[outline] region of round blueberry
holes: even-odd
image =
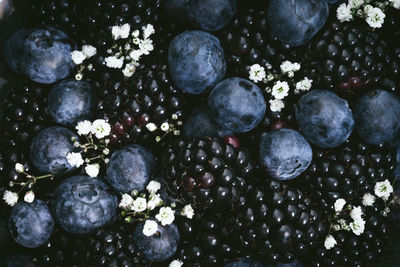
[[[175,37],[172,41],[169,48],[168,59],[169,69],[173,80],[177,87],[190,94],[200,94],[213,87],[213,86],[224,78],[226,70],[226,63],[224,57],[224,53],[218,38],[206,32],[200,31],[186,31]]]
[[[30,146],[30,157],[35,168],[43,173],[51,173],[58,174],[65,173],[72,170],[73,168],[68,162],[66,158],[67,154],[75,151],[74,142],[70,139],[75,138],[78,142],[79,139],[73,132],[66,128],[58,126],[53,126],[42,130],[34,137]]]
[[[93,178],[86,176],[74,176],[65,180],[58,186],[54,192],[54,197],[51,204],[51,208],[55,221],[67,232],[75,234],[85,234],[110,224],[114,222],[118,212],[118,200],[108,185],[99,178]]]
[[[143,234],[144,222],[139,223],[134,230],[134,239],[136,243],[138,251],[142,253],[146,260],[150,262],[159,262],[167,260],[171,258],[175,253],[177,249],[179,243],[180,237],[178,229],[175,224],[171,224],[164,226],[158,224],[158,230],[155,234],[151,236],[147,236]]]
[[[224,265],[226,267],[263,267],[263,265],[259,262],[251,258],[241,258],[234,260]]]
[[[247,80],[235,77],[233,78],[229,78],[217,84],[210,94],[208,100],[208,104],[215,121],[222,127],[230,130],[234,132],[248,132],[257,126],[261,121],[264,116],[266,109],[266,104],[262,93],[258,86]]]
[[[15,72],[23,75],[35,82],[46,84],[50,84],[67,77],[75,66],[71,58],[71,53],[75,47],[74,42],[69,38],[67,34],[53,27],[46,26],[33,29],[23,29],[15,33],[7,40],[4,51],[5,59],[11,69]]]
[[[331,91],[323,90],[312,90],[301,97],[296,106],[295,111],[296,120],[302,133],[308,141],[320,147],[327,148],[335,147],[346,141],[350,135],[354,127],[354,118],[347,101],[341,98]]]
[[[95,105],[94,100],[93,91],[89,83],[82,81],[78,81],[74,79],[67,79],[56,84],[51,90],[48,97],[48,110],[50,114],[56,122],[65,125],[72,125],[79,121],[92,118],[93,113],[93,109]]]
[[[283,128],[266,134],[262,137],[259,148],[259,155],[261,164],[265,167],[270,176],[282,180],[289,180],[295,178],[305,171],[311,162],[313,153],[310,145],[304,137],[297,131],[290,129]]]
[[[25,247],[32,248],[38,247],[47,242],[51,235],[54,227],[54,222],[47,205],[44,201],[35,199],[32,203],[20,202],[12,209],[8,222],[11,235],[15,242]]]
[[[400,130],[400,98],[395,95],[394,94],[384,90],[374,90],[366,93],[357,100],[354,106],[355,130],[362,139],[371,144],[382,144],[386,142],[390,142],[395,141],[396,137],[398,137]]]
[[[127,193],[135,190],[139,191],[143,190],[150,180],[154,179],[156,166],[155,160],[152,154],[145,148],[139,145],[132,145],[126,146],[121,149],[114,152],[111,157],[107,167],[107,180],[115,190],[123,193]]]
[[[272,34],[278,38],[283,42],[293,46],[300,46],[310,41],[315,34],[324,26],[329,14],[329,6],[327,0],[275,0],[269,2],[267,13],[267,20],[268,26]]]

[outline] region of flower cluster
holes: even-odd
[[[297,82],[294,81],[295,73],[299,71],[302,66],[298,63],[293,63],[289,61],[284,61],[280,66],[280,74],[273,74],[271,70],[273,65],[267,64],[266,66],[267,72],[264,67],[257,64],[251,65],[249,73],[249,79],[256,83],[261,82],[267,84],[265,91],[270,94],[273,98],[269,100],[270,108],[271,112],[280,112],[285,106],[283,100],[285,97],[289,95],[290,88],[290,84],[295,88],[293,93],[298,94],[309,90],[312,86],[312,80],[305,77],[301,80]]]
[[[77,168],[81,167],[86,162],[85,171],[90,177],[97,177],[99,173],[100,169],[100,164],[103,160],[107,165],[109,159],[106,157],[110,152],[108,145],[110,140],[105,138],[111,133],[111,127],[108,122],[102,119],[98,119],[93,122],[87,120],[79,122],[75,128],[79,136],[85,136],[87,143],[81,144],[73,137],[74,146],[82,149],[78,152],[71,152],[66,155],[67,161],[70,165]],[[90,159],[89,157],[84,160],[82,154],[90,155]],[[96,137],[99,143],[95,143],[95,139],[92,137]],[[97,151],[101,151],[100,153]]]
[[[179,129],[183,124],[182,120],[178,120],[181,115],[181,113],[179,112],[177,113],[172,114],[171,119],[172,117],[172,121],[167,121],[162,123],[159,127],[154,123],[150,122],[145,125],[147,130],[151,132],[154,132],[160,129],[162,133],[162,135],[157,135],[155,139],[157,141],[155,142],[160,142],[167,134],[172,133],[177,136],[180,135],[181,131]]]
[[[354,19],[354,17],[359,17],[365,20],[371,28],[381,28],[384,22],[385,16],[385,11],[390,5],[397,9],[400,9],[400,0],[379,1],[365,0],[349,0],[347,4],[343,2],[337,9],[336,15],[338,20],[341,22],[350,21]],[[375,6],[371,5],[374,4]]]
[[[156,194],[161,187],[160,183],[156,181],[150,181],[146,187],[147,193],[143,193],[139,194],[136,190],[129,194],[123,194],[119,206],[123,210],[122,214],[127,222],[138,221],[145,221],[143,230],[143,234],[147,236],[151,236],[158,232],[158,223],[164,226],[172,224],[175,219],[175,215],[180,215],[192,219],[194,215],[194,211],[191,205],[186,205],[179,211],[175,210],[176,206],[175,202],[169,206],[164,206],[164,201],[161,199],[160,194]],[[153,216],[156,220],[151,219]],[[159,208],[157,213],[156,208]]]

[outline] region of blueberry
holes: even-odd
[[[134,230],[134,238],[138,251],[144,256],[147,261],[152,262],[159,262],[167,260],[171,258],[175,253],[177,249],[179,243],[180,237],[178,230],[175,224],[171,224],[164,226],[158,224],[158,232],[151,236],[147,236],[143,234],[144,222],[139,223]]]
[[[324,26],[329,14],[329,8],[327,0],[275,0],[269,2],[267,14],[267,22],[271,33],[285,43],[287,43],[292,46],[300,46],[310,41],[315,34]]]
[[[35,168],[43,173],[51,173],[58,174],[65,173],[72,170],[73,168],[67,161],[66,156],[67,154],[76,150],[71,139],[73,136],[78,141],[79,141],[78,137],[73,132],[66,128],[58,126],[53,126],[42,130],[34,137],[30,146],[30,157]]]
[[[237,0],[189,0],[187,9],[190,18],[193,24],[202,29],[208,31],[216,31],[220,30],[226,26],[231,20],[235,14],[237,9]]]
[[[231,131],[223,128],[214,122],[210,111],[208,106],[204,105],[196,108],[191,114],[188,118],[185,124],[183,133],[186,138],[190,139],[194,138],[211,137],[218,137],[222,138],[228,135],[232,135]]]
[[[208,100],[208,104],[215,120],[220,126],[235,132],[248,132],[257,126],[261,121],[264,116],[266,108],[265,100],[261,91],[256,84],[244,79],[235,77],[233,78],[229,78],[217,84],[210,94]]]
[[[355,130],[363,140],[371,144],[382,144],[382,143],[395,141],[400,131],[400,98],[390,92],[382,90],[372,90],[360,97],[356,102],[354,106]]]
[[[303,264],[296,260],[294,261],[293,261],[289,263],[285,263],[279,262],[275,264],[267,264],[266,267],[301,267],[305,266]]]
[[[312,150],[310,145],[304,137],[299,132],[289,129],[283,128],[266,134],[262,137],[259,148],[259,155],[261,164],[265,167],[270,176],[282,180],[289,180],[295,178],[305,171],[311,162],[312,158]]]
[[[13,239],[19,244],[25,247],[32,248],[38,247],[47,242],[51,235],[54,227],[54,222],[47,205],[44,201],[35,199],[32,203],[20,202],[12,209],[8,223],[10,232]]]
[[[71,53],[75,47],[74,42],[69,38],[67,34],[55,28],[46,26],[46,27],[31,29],[23,29],[15,33],[7,40],[4,51],[6,61],[12,70],[27,77],[33,81],[45,84],[50,84],[67,77],[75,66],[71,58]]]
[[[173,80],[177,87],[190,94],[200,94],[213,87],[213,86],[224,78],[226,70],[226,63],[224,57],[224,53],[218,38],[206,32],[200,31],[186,31],[175,37],[172,41],[169,48],[168,59],[169,69]]]
[[[148,182],[154,178],[156,170],[156,163],[152,154],[145,148],[139,145],[132,145],[126,146],[121,149],[114,152],[111,157],[107,167],[107,179],[114,189],[123,193],[127,193],[136,190],[140,191],[144,189]]]
[[[297,122],[301,131],[308,141],[320,147],[327,148],[336,147],[348,139],[354,127],[354,120],[353,115],[348,105],[347,101],[341,98],[331,91],[323,90],[313,90],[302,96],[298,102],[295,109],[295,114]]]
[[[92,118],[93,113],[93,109],[95,105],[94,100],[93,91],[89,83],[82,81],[78,81],[74,79],[67,79],[56,84],[51,90],[48,97],[48,110],[50,114],[56,122],[65,125],[72,125],[79,121]]]
[[[67,232],[75,234],[84,234],[113,223],[118,213],[118,200],[107,184],[100,179],[93,178],[86,176],[73,176],[63,181],[54,191],[54,197],[51,204],[51,208],[55,221]]]
[[[249,258],[239,258],[239,259],[232,261],[224,265],[226,267],[263,267],[263,264],[253,259]]]

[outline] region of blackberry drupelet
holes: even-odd
[[[231,143],[238,147],[237,139],[229,136],[225,138],[226,143],[218,139],[209,138],[201,139],[196,139],[191,141],[177,140],[177,142],[170,143],[163,154],[162,175],[164,185],[165,185],[170,196],[178,201],[182,201],[187,204],[192,204],[195,210],[198,211],[212,207],[216,207],[218,209],[236,204],[240,199],[241,193],[245,188],[246,183],[252,178],[252,174],[254,170],[254,166],[245,149],[235,148]]]

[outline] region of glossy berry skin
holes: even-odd
[[[35,136],[30,145],[30,157],[33,164],[37,170],[43,173],[50,173],[59,174],[69,172],[75,168],[67,162],[66,155],[76,150],[71,139],[73,136],[78,142],[79,139],[73,132],[66,128],[58,126],[53,126],[42,130]]]
[[[225,27],[230,21],[236,12],[237,8],[237,0],[190,0],[188,3],[187,11],[192,22],[195,25],[206,31],[217,31]]]
[[[268,25],[273,35],[279,38],[283,42],[290,44],[292,46],[300,46],[308,42],[324,25],[329,15],[329,8],[327,0],[300,0],[296,1],[290,0],[277,0],[269,2],[267,17]]]
[[[34,200],[32,203],[20,202],[15,206],[11,212],[8,223],[10,232],[13,239],[19,244],[25,247],[32,248],[38,247],[44,244],[51,236],[54,226],[54,221],[47,205],[44,201],[38,200]]]
[[[23,29],[13,34],[6,43],[4,52],[5,60],[14,72],[21,74],[38,83],[50,84],[67,77],[75,66],[71,59],[71,53],[75,48],[74,42],[63,32],[55,28],[47,26],[33,29]]]
[[[195,138],[212,137],[217,137],[222,138],[228,135],[233,135],[232,131],[229,130],[222,127],[215,122],[214,121],[208,106],[204,105],[205,106],[200,106],[195,109],[188,118],[184,126],[184,131],[183,133],[186,138],[191,139]]]
[[[204,31],[187,31],[180,34],[173,39],[169,47],[168,58],[169,69],[171,74],[172,79],[177,87],[190,94],[200,94],[211,88],[224,78],[226,70],[226,63],[224,57],[224,53],[218,38]]]
[[[74,79],[67,79],[69,80],[64,80],[56,84],[51,90],[48,97],[48,110],[50,114],[57,123],[64,125],[73,125],[80,121],[91,118],[93,114],[93,110],[95,106],[93,91],[91,88],[90,84],[84,81],[78,81]]]
[[[107,178],[106,178],[113,188],[119,192],[126,193],[130,192],[134,190],[140,191],[144,189],[148,182],[154,178],[155,174],[156,163],[152,154],[145,148],[135,144],[126,146],[121,149],[114,152],[111,157],[107,167]]]
[[[220,126],[235,132],[248,132],[257,126],[261,121],[264,116],[266,109],[266,104],[262,93],[258,86],[248,80],[241,78],[235,77],[233,78],[229,78],[217,84],[210,94],[208,100],[208,104],[215,120]]]
[[[137,249],[141,252],[146,260],[150,262],[159,262],[167,260],[171,258],[175,253],[178,247],[180,236],[177,226],[175,224],[171,224],[164,226],[158,223],[158,232],[155,234],[149,237],[143,234],[143,230],[144,222],[137,225],[134,231],[133,237],[136,242]]]
[[[259,149],[260,162],[265,167],[268,174],[272,177],[282,180],[290,180],[298,176],[305,171],[310,164],[312,159],[312,150],[310,145],[304,137],[299,132],[289,129],[283,128],[278,130],[267,133],[262,137]]]
[[[224,265],[224,267],[263,267],[263,265],[259,262],[253,259],[249,258],[239,258],[239,259],[232,261]]]
[[[55,190],[51,205],[51,210],[55,220],[66,232],[77,234],[84,234],[113,223],[118,213],[118,199],[111,190],[109,186],[100,179],[96,179],[86,176],[73,176],[63,181]]]
[[[369,92],[368,92],[359,98],[354,106],[355,128],[356,132],[367,142],[371,144],[379,144],[387,142],[393,142],[398,135],[400,130],[400,125],[399,121],[400,113],[400,98],[392,93],[382,90],[374,90]]]
[[[333,92],[326,90],[313,90],[302,96],[296,105],[295,110],[295,114],[298,125],[302,133],[308,141],[320,147],[327,148],[332,148],[337,146],[347,140],[351,133],[354,127],[354,118],[347,101],[339,97]]]

